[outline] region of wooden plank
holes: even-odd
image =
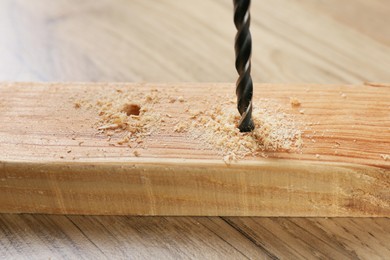
[[[336,21],[342,26],[347,26],[350,28],[354,28],[359,31],[359,33],[366,35],[385,45],[389,45],[390,41],[390,30],[381,26],[381,24],[384,20],[388,19],[388,15],[390,11],[390,7],[387,2],[382,0],[362,1],[350,1],[349,3],[345,2],[342,4],[336,0],[331,0],[324,2],[320,2],[312,0],[308,0],[305,4],[310,11],[320,13],[325,13]],[[355,19],[358,14],[359,19]]]
[[[123,259],[174,259],[178,258],[215,259],[228,255],[235,259],[250,258],[270,259],[264,252],[248,241],[241,239],[242,235],[221,219],[213,221],[204,217],[194,218],[184,217],[180,218],[172,217],[134,217],[130,218],[126,216],[73,216],[51,215],[13,215],[1,214],[0,219],[0,256],[5,259],[15,258],[22,259],[64,259],[104,259],[108,258]],[[226,231],[229,237],[225,234],[219,236],[214,234],[213,226]]]
[[[390,223],[388,219],[374,218],[306,218],[244,218],[232,217],[227,219],[230,224],[245,234],[256,244],[260,245],[266,250],[273,253],[274,259],[304,259],[311,258],[338,259],[383,259],[390,254],[390,247],[385,241],[390,240]]]
[[[217,148],[205,144],[202,139],[193,137],[190,133],[174,131],[176,124],[192,120],[193,115],[185,110],[189,107],[211,109],[211,103],[206,102],[222,103],[235,87],[231,84],[93,84],[5,83],[1,85],[0,118],[3,123],[0,134],[0,193],[0,212],[17,212],[79,214],[191,215],[278,216],[389,216],[389,169],[390,163],[387,159],[390,137],[389,93],[387,87],[358,86],[272,85],[257,85],[254,101],[259,106],[266,105],[269,111],[271,101],[278,105],[276,114],[284,113],[296,121],[301,120],[303,147],[296,151],[261,151],[261,156],[251,156],[227,163]],[[109,142],[104,133],[97,133],[98,123],[98,109],[94,106],[84,102],[85,109],[75,107],[81,98],[87,99],[92,96],[101,95],[106,97],[113,93],[135,98],[138,92],[143,94],[145,100],[150,100],[149,94],[157,93],[152,106],[148,108],[150,113],[157,111],[171,119],[157,131],[144,136],[140,146],[139,139],[124,145],[110,145],[117,136],[113,135]],[[291,95],[299,97],[303,114],[289,104]],[[183,102],[168,102],[174,96]]]
[[[193,0],[144,1],[62,1],[40,0],[36,1],[6,0],[0,2],[0,21],[3,34],[8,36],[0,38],[0,80],[59,81],[127,81],[174,82],[182,81],[234,82],[236,78],[232,45],[235,31],[233,27],[230,1],[216,1],[193,4]],[[263,1],[252,1],[252,34],[254,38],[253,68],[252,73],[255,82],[304,82],[333,83],[359,83],[365,80],[390,82],[390,74],[386,69],[390,67],[389,30],[388,0],[317,1],[309,0],[300,1],[278,0],[266,5]],[[75,250],[74,245],[78,245],[79,255],[75,254],[69,256],[90,258],[88,241],[79,239],[82,234],[71,237],[72,241],[67,242],[68,236],[56,235],[60,227],[49,225],[50,220],[44,215],[22,215],[34,220],[29,223],[36,228],[26,233],[25,228],[9,230],[9,248],[1,247],[0,253],[13,258],[46,258],[39,254],[43,240],[53,249],[52,258],[64,258],[54,252]],[[384,258],[389,254],[374,247],[371,251],[366,245],[373,245],[373,236],[379,239],[374,242],[387,248],[388,235],[381,227],[389,226],[390,219],[383,219],[379,224],[377,218],[344,219],[336,218],[321,219],[328,233],[327,243],[338,243],[340,250],[356,252],[359,258],[372,258],[370,254]],[[89,232],[89,239],[105,251],[119,250],[118,245],[105,237],[100,222],[84,216],[76,223],[82,232]],[[119,249],[131,248],[133,254],[149,256],[148,252],[154,246],[164,244],[165,233],[177,229],[174,224],[170,229],[158,234],[143,244],[136,241]],[[317,237],[312,232],[312,226],[302,221],[299,226],[308,232],[302,239],[303,245],[316,243]],[[259,246],[269,243],[280,249],[284,242],[276,239],[279,235],[276,231],[273,235],[258,240]],[[105,222],[107,231],[115,230],[113,223],[121,222],[123,217],[118,216]],[[19,222],[20,215],[3,215],[9,226]],[[115,235],[117,241],[127,241],[129,233],[122,233],[120,224]],[[279,257],[291,258],[296,248],[288,247],[288,251],[283,254],[274,253]],[[267,225],[266,218],[251,218],[261,225]],[[247,229],[248,235],[258,232],[261,238],[261,229]],[[302,254],[311,248],[302,246],[298,249]],[[354,243],[353,235],[359,236],[360,243]],[[214,239],[208,235],[203,238],[211,243]],[[9,256],[6,250],[13,248],[14,255]],[[177,242],[179,248],[185,247],[186,243]],[[50,219],[62,219],[62,216],[50,216]],[[166,224],[153,227],[160,230]],[[346,237],[343,229],[347,229],[350,233]],[[53,240],[62,242],[51,245]],[[177,48],[171,48],[174,41]],[[64,233],[69,230],[65,224]],[[282,221],[273,221],[282,225]],[[240,240],[236,245],[244,243]]]
[[[54,4],[49,0],[40,0],[36,2],[27,2],[23,0],[3,0],[0,4],[0,20],[4,34],[9,36],[0,38],[0,80],[59,81],[102,81],[193,82],[234,82],[237,78],[234,63],[233,41],[236,32],[232,19],[232,3],[224,1],[202,2],[194,5],[192,0],[157,2],[153,4],[139,1],[108,3],[104,0],[78,3],[63,0]],[[333,83],[359,83],[366,81],[390,82],[390,55],[388,21],[389,6],[387,0],[341,1],[334,0],[321,2],[310,0],[300,1],[276,0],[268,5],[260,1],[252,1],[251,8],[252,17],[251,28],[253,39],[252,75],[255,82],[313,82],[326,84]],[[172,49],[172,41],[176,47]]]
[[[4,259],[36,259],[41,258],[50,259],[69,259],[102,258],[102,253],[90,239],[84,235],[82,231],[69,220],[67,216],[31,215],[24,214],[18,215],[14,214],[10,215],[4,214],[0,214],[0,249],[0,257]]]
[[[0,257],[7,259],[11,258],[26,259],[59,258],[130,258],[168,258],[187,257],[207,259],[232,255],[232,258],[269,259],[299,258],[317,256],[340,257],[347,259],[385,258],[390,252],[388,243],[390,232],[390,220],[385,218],[274,218],[232,217],[228,218],[208,217],[161,217],[95,216],[75,216],[28,214],[0,214]]]

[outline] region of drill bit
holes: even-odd
[[[241,132],[251,132],[254,128],[254,124],[252,118],[252,107],[253,85],[252,79],[250,75],[251,69],[251,60],[250,62],[252,47],[251,36],[249,28],[250,24],[250,14],[249,10],[250,4],[250,0],[233,0],[234,4],[234,22],[237,29],[237,33],[235,39],[235,52],[236,56],[235,65],[237,71],[239,75],[236,85],[237,105],[238,110],[241,116],[238,127]]]

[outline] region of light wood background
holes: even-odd
[[[233,42],[235,31],[232,20],[232,3],[228,1],[196,1],[192,0],[132,1],[88,0],[80,1],[58,0],[0,0],[0,80],[19,81],[64,81],[231,82],[235,81]],[[390,256],[390,220],[385,218],[365,218],[351,219],[271,218],[115,217],[27,215],[0,215],[0,258],[133,258],[249,258],[256,259],[281,258],[384,259]],[[256,82],[285,83],[360,83],[365,81],[390,82],[390,5],[388,0],[326,0],[276,0],[272,1],[252,1],[253,77]]]

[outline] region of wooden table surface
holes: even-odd
[[[91,81],[158,82],[234,82],[237,77],[234,67],[233,43],[235,31],[232,19],[232,3],[228,1],[165,0],[161,1],[127,0],[86,0],[82,1],[58,0],[0,0],[0,81]],[[0,258],[55,258],[94,258],[167,258],[288,259],[312,258],[351,259],[385,259],[390,257],[390,220],[386,218],[324,218],[154,217],[107,216],[18,215],[2,214],[0,218]],[[390,82],[390,6],[388,0],[326,0],[276,0],[272,1],[252,1],[253,64],[252,73],[255,82],[279,83],[339,83]]]

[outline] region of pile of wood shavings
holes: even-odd
[[[194,122],[191,123],[191,128],[192,136],[203,140],[206,144],[210,144],[212,147],[217,149],[224,158],[225,162],[233,161],[246,156],[259,156],[267,157],[266,152],[287,151],[298,151],[302,146],[302,132],[299,125],[294,119],[294,117],[283,112],[281,107],[269,100],[263,99],[256,102],[262,106],[254,108],[252,113],[255,126],[254,132],[246,133],[241,133],[236,126],[240,118],[235,105],[235,101],[232,100],[221,105],[216,105],[210,110],[202,112],[197,112],[192,115]]]
[[[111,141],[111,137],[115,134],[121,134],[122,138],[114,144],[121,145],[126,145],[130,147],[134,145],[139,146],[143,143],[145,137],[149,136],[154,132],[159,130],[162,120],[161,114],[153,109],[154,104],[160,101],[158,90],[154,89],[148,94],[145,94],[133,91],[129,91],[129,92],[118,89],[113,93],[94,101],[89,101],[89,107],[98,108],[99,121],[97,124],[97,128],[99,132],[104,133],[108,136],[108,141]]]
[[[107,135],[110,145],[126,145],[130,147],[142,147],[145,140],[154,133],[161,133],[171,135],[181,135],[189,139],[197,141],[201,147],[214,151],[223,157],[224,161],[228,163],[249,156],[258,156],[267,157],[267,152],[290,151],[299,151],[302,145],[300,125],[296,122],[293,116],[285,113],[277,102],[267,99],[255,100],[257,106],[253,109],[253,117],[256,129],[250,133],[240,133],[237,126],[240,116],[236,108],[235,100],[230,100],[224,97],[214,97],[215,101],[220,99],[222,104],[215,105],[205,102],[210,109],[200,110],[191,110],[190,107],[199,107],[199,100],[185,100],[178,92],[176,97],[153,88],[149,93],[142,93],[132,89],[118,89],[105,96],[77,103],[88,104],[89,108],[98,109],[99,120],[96,125],[98,132]],[[173,105],[183,107],[181,115],[188,114],[187,116],[179,120],[166,113],[170,111],[167,107]],[[159,103],[159,110],[154,106]],[[121,136],[118,142],[117,135]],[[111,136],[116,137],[111,140]],[[221,100],[229,100],[224,102]]]

